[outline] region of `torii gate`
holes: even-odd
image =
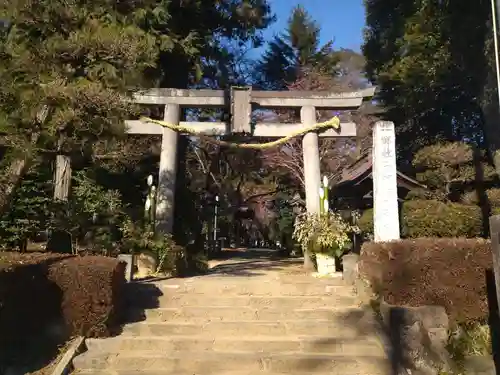
[[[149,90],[135,94],[134,102],[140,104],[165,105],[164,121],[174,125],[179,125],[197,129],[199,133],[212,134],[250,133],[255,137],[282,137],[316,124],[316,109],[346,110],[359,108],[365,100],[370,99],[374,96],[375,88],[369,88],[362,91],[341,93],[310,91],[257,91],[247,87],[232,87],[229,94],[222,90],[188,90],[164,88]],[[154,123],[137,120],[127,122],[128,134],[141,134],[162,135],[156,214],[157,228],[160,232],[167,233],[172,232],[173,222],[176,174],[177,172],[177,148],[178,132]],[[321,185],[321,179],[318,137],[352,137],[356,135],[356,123],[344,122],[339,130],[331,129],[321,133],[311,132],[303,136],[303,156],[305,179],[306,207],[309,213],[319,213],[319,200],[317,196]],[[251,132],[251,113],[253,107],[273,109],[280,108],[300,108],[301,124],[258,123]],[[229,107],[231,111],[231,122],[181,122],[181,109],[186,108],[215,107]]]

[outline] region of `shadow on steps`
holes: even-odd
[[[126,291],[126,296],[123,319],[122,323],[125,324],[146,321],[146,310],[158,308],[160,306],[159,299],[164,293],[155,284],[150,282],[139,281],[127,284]]]
[[[303,272],[300,268],[303,262],[302,258],[297,258],[285,256],[278,250],[260,249],[252,249],[238,250],[226,249],[217,258],[211,261],[212,267],[208,273],[212,275],[225,276],[264,276],[269,271],[290,271],[291,268],[295,271],[299,270]]]
[[[399,375],[394,370],[394,366],[390,357],[391,354],[385,341],[386,335],[379,319],[377,315],[371,306],[366,305],[355,309],[349,309],[335,317],[337,324],[343,325],[354,329],[356,333],[351,342],[359,349],[349,353],[344,352],[345,338],[334,336],[315,340],[309,343],[307,348],[309,352],[318,353],[327,353],[331,352],[332,348],[339,348],[338,350],[345,355],[344,360],[354,359],[361,366],[358,370],[360,374],[374,374]],[[323,361],[316,358],[315,361],[302,360],[297,362],[297,370],[301,370],[307,373],[321,372],[321,369],[331,360],[327,358]],[[375,348],[368,346],[368,351],[365,344],[377,342],[377,347]]]

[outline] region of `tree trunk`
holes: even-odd
[[[500,177],[500,149],[493,151],[493,160],[495,169],[498,176]]]
[[[482,113],[483,127],[485,142],[492,159],[497,175],[500,176],[500,134],[499,130],[500,122],[499,94],[497,84],[497,76],[495,54],[495,47],[493,39],[494,28],[492,22],[489,29],[491,37],[488,37],[485,44],[486,63],[484,84],[482,95],[478,104]]]
[[[26,152],[24,157],[15,158],[6,169],[3,177],[0,183],[0,212],[4,212],[8,209],[12,196],[19,185],[24,175],[27,171],[32,160],[32,156],[30,152]],[[38,141],[39,135],[37,134],[31,134],[31,146],[34,147]],[[46,114],[45,108],[39,115],[41,121],[44,121]]]
[[[1,182],[0,180],[0,213],[3,213],[8,207],[11,200],[12,196],[19,185],[30,164],[32,157],[31,153],[25,153],[25,157],[14,159],[6,169]],[[36,120],[39,124],[44,123],[49,113],[49,107],[45,105],[37,114]],[[34,147],[39,139],[39,134],[34,132],[31,136],[31,146]]]
[[[30,164],[32,156],[27,152],[23,158],[17,158],[12,161],[5,171],[4,177],[0,183],[0,212],[4,212],[8,207],[12,197],[28,168]],[[40,111],[39,110],[36,116],[36,121],[41,124],[45,122],[49,113],[49,106],[44,105]],[[35,146],[38,141],[39,134],[33,133],[31,136],[31,146]]]
[[[8,207],[12,197],[16,189],[21,181],[23,176],[28,168],[29,162],[28,158],[21,159],[14,159],[6,169],[4,176],[1,183],[0,196],[0,212],[4,212]]]
[[[497,175],[500,176],[500,132],[498,131],[500,124],[499,107],[495,97],[490,96],[487,103],[483,107],[483,126],[485,142],[492,159]]]

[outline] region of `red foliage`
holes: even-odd
[[[113,258],[101,257],[78,257],[69,255],[38,253],[29,254],[9,253],[0,253],[0,353],[7,353],[4,349],[11,348],[24,337],[28,337],[44,332],[49,324],[62,320],[66,322],[68,335],[101,336],[110,335],[119,325],[119,314],[124,283],[124,265]]]
[[[377,293],[387,302],[394,305],[409,306],[437,305],[445,307],[451,321],[458,322],[483,321],[488,317],[488,303],[486,283],[486,270],[491,269],[492,265],[491,245],[489,241],[478,239],[444,238],[423,238],[421,239],[396,241],[388,243],[368,243],[363,246],[360,265],[360,270],[368,279]]]
[[[61,311],[69,331],[74,335],[105,337],[114,333],[120,326],[123,298],[123,291],[126,283],[124,275],[126,265],[113,258],[98,256],[86,256],[84,257],[76,257],[62,260],[50,268],[49,279],[57,285],[62,292]]]

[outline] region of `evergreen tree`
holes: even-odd
[[[477,190],[479,183],[484,184],[488,187],[494,186],[497,182],[495,171],[491,166],[486,163],[483,151],[474,148],[469,144],[462,142],[449,142],[445,143],[439,143],[420,149],[415,155],[412,162],[416,172],[416,179],[426,185],[428,189],[424,197],[429,198],[446,201],[458,201],[462,196],[464,192]],[[480,169],[482,176],[478,176],[478,169]]]
[[[125,0],[118,2],[103,0],[87,3],[75,0],[65,1],[46,1],[0,0],[0,19],[4,20],[0,32],[0,77],[2,84],[0,91],[0,123],[3,145],[12,157],[2,160],[8,164],[2,177],[4,187],[0,202],[0,208],[7,201],[33,153],[39,150],[69,154],[90,152],[106,140],[117,138],[124,134],[124,120],[134,114],[136,108],[126,100],[133,91],[141,87],[167,86],[184,88],[202,79],[214,81],[220,80],[220,72],[234,60],[238,48],[231,47],[227,41],[235,41],[243,45],[248,42],[259,43],[259,30],[265,28],[272,20],[266,0],[210,1]],[[119,153],[125,159],[125,153]]]
[[[365,0],[367,26],[363,51],[367,61],[367,70],[370,80],[379,87],[379,101],[387,108],[386,117],[396,123],[397,129],[399,156],[401,162],[407,163],[418,149],[438,141],[452,141],[471,140],[482,147],[485,140],[500,147],[500,136],[497,130],[488,132],[489,138],[484,138],[486,124],[483,112],[486,98],[485,88],[488,81],[493,54],[491,48],[491,3],[487,0],[470,1],[466,0],[448,1],[380,0]],[[496,128],[499,122],[489,121]]]
[[[269,43],[268,48],[258,65],[256,74],[258,83],[264,88],[277,90],[286,89],[290,83],[296,82],[301,75],[310,70],[323,75],[335,76],[338,59],[332,48],[333,42],[329,42],[324,45],[320,45],[320,27],[302,6],[297,6],[292,11],[286,31],[279,35],[275,36],[274,40]]]
[[[159,39],[156,35],[145,31],[138,25],[155,14],[155,2],[125,1],[118,3],[107,0],[89,2],[71,1],[6,1],[0,2],[0,18],[6,21],[5,33],[0,46],[0,79],[2,83],[0,90],[0,126],[3,142],[13,159],[6,171],[5,177],[10,186],[19,179],[34,153],[41,151],[51,153],[55,152],[67,154],[87,151],[99,140],[124,135],[124,120],[134,112],[134,107],[127,99],[132,90],[152,83],[144,79],[144,72],[155,66]]]
[[[163,8],[168,17],[150,25],[160,35],[170,36],[169,45],[174,41],[178,41],[174,48],[161,51],[159,57],[158,72],[161,76],[160,81],[160,87],[166,87],[185,88],[195,86],[199,86],[215,88],[225,87],[234,82],[242,84],[240,77],[240,72],[242,56],[247,49],[260,46],[262,42],[261,31],[269,26],[274,20],[270,8],[268,0],[172,0],[168,1],[162,0]]]

